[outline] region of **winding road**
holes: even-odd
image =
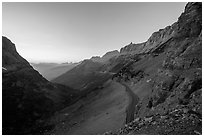
[[[139,101],[139,97],[128,87],[129,86],[125,84],[120,82],[120,84],[122,84],[126,89],[126,91],[129,97],[129,103],[126,109],[126,124],[134,120],[135,107]]]

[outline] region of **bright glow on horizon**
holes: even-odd
[[[54,62],[58,63],[67,62],[75,62],[90,58],[93,56],[101,56],[109,51],[118,50],[131,42],[138,43],[146,41],[152,33],[169,25],[177,21],[178,18],[184,10],[186,3],[180,3],[176,2],[172,3],[146,3],[99,3],[31,3],[33,2],[25,3],[10,3],[3,2],[2,11],[2,17],[3,35],[9,38],[16,46],[17,50],[24,58],[30,62]]]

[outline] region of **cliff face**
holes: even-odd
[[[133,53],[139,53],[145,45],[145,41],[144,43],[136,44],[131,43],[124,47],[120,49],[120,53],[122,54]]]
[[[59,85],[55,85],[49,82],[30,66],[28,62],[20,56],[17,52],[14,44],[10,40],[3,36],[2,41],[2,101],[2,113],[3,119],[2,117],[3,123],[2,127],[3,131],[3,134],[38,134],[40,133],[39,129],[43,131],[43,124],[46,119],[57,110],[62,108],[72,102],[76,97],[75,90],[64,86]]]
[[[161,45],[166,42],[170,39],[174,37],[194,37],[200,34],[202,26],[202,19],[201,21],[202,15],[202,10],[199,5],[198,3],[188,3],[185,8],[185,10],[179,18],[177,22],[170,26],[165,27],[165,28],[153,33],[149,39],[146,42],[138,44],[132,44],[132,43],[128,45],[123,48],[121,48],[120,53],[122,54],[127,53],[132,54],[136,54],[147,53],[155,49]]]
[[[184,13],[182,13],[177,22],[170,26],[155,33],[154,32],[147,42],[140,44],[133,44],[121,49],[121,53],[127,53],[120,57],[125,63],[121,65],[122,67],[114,77],[118,81],[125,83],[139,96],[140,100],[136,107],[135,116],[135,120],[119,131],[115,134],[202,134],[202,3],[187,3]]]
[[[120,53],[122,54],[126,53],[125,54],[129,53],[130,54],[138,54],[147,53],[151,51],[152,49],[156,48],[163,43],[170,39],[174,35],[175,31],[173,31],[176,24],[174,24],[174,25],[166,27],[167,28],[161,29],[158,31],[153,33],[149,39],[145,42],[138,44],[132,44],[132,43],[128,45],[123,48],[121,48]]]

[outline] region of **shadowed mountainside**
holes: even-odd
[[[17,52],[14,44],[10,40],[5,37],[2,37],[2,98],[2,113],[3,119],[2,117],[3,123],[2,127],[3,131],[3,134],[40,134],[41,131],[43,131],[43,128],[50,128],[48,127],[43,127],[43,124],[47,118],[53,114],[57,110],[61,109],[70,104],[78,98],[77,91],[65,86],[57,84],[53,84],[49,82],[30,66],[28,62],[20,56]]]
[[[111,78],[111,74],[101,71],[101,67],[103,66],[103,63],[97,62],[95,62],[91,60],[84,60],[83,62],[75,67],[71,70],[67,72],[53,80],[51,81],[57,83],[58,83],[72,87],[72,88],[80,90],[85,92],[81,92],[82,94],[86,94],[88,92],[101,87],[101,85],[109,79]]]
[[[75,89],[81,90],[84,91],[90,91],[96,88],[100,88],[102,84],[111,78],[112,74],[108,73],[105,70],[103,66],[108,63],[109,63],[111,58],[116,58],[119,54],[120,53],[116,50],[108,52],[106,54],[101,57],[97,56],[90,59],[85,60],[81,62],[78,66],[74,67],[72,70],[68,71],[67,72],[52,80],[52,82],[61,84],[69,86]]]

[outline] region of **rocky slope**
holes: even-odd
[[[41,134],[39,133],[50,126],[44,128],[43,124],[47,118],[51,115],[57,110],[59,110],[70,104],[78,98],[76,93],[77,91],[62,85],[54,84],[49,82],[30,66],[30,64],[17,53],[15,46],[10,40],[5,37],[2,37],[2,113],[3,119],[2,117],[3,122],[2,127],[3,134]]]
[[[131,43],[123,48],[121,48],[120,53],[138,54],[143,53],[147,53],[156,49],[163,44],[169,40],[174,37],[180,37],[178,36],[185,37],[194,37],[201,33],[200,32],[200,31],[202,27],[202,23],[201,25],[202,20],[200,20],[202,14],[197,14],[198,10],[202,11],[198,4],[194,3],[188,3],[186,6],[185,11],[179,18],[178,22],[177,22],[172,25],[153,33],[149,39],[145,42],[144,43],[136,44]]]
[[[135,121],[127,125],[114,134],[202,134],[202,3],[188,3],[185,8],[185,10],[178,19],[178,21],[172,25],[158,31],[152,34],[148,41],[141,44],[131,44],[121,49],[121,51],[124,55],[120,57],[121,62],[119,66],[117,63],[119,59],[114,60],[112,64],[114,66],[109,70],[116,72],[113,78],[118,81],[124,81],[139,97],[140,103],[136,104]],[[117,69],[119,67],[122,69]]]

